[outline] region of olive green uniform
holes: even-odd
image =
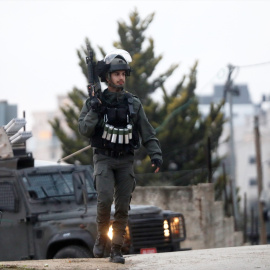
[[[135,182],[133,166],[134,158],[134,153],[130,152],[118,157],[107,156],[104,152],[98,153],[98,149],[93,148],[94,154],[93,158],[94,164],[94,179],[98,195],[97,218],[98,232],[101,234],[107,234],[109,226],[111,207],[114,198],[115,207],[115,211],[113,227],[113,244],[122,245],[123,243],[128,217],[128,213],[131,195],[135,187]],[[132,120],[138,130],[141,140],[142,145],[146,148],[147,152],[151,159],[157,159],[162,160],[162,155],[159,143],[155,135],[155,131],[148,121],[140,101],[137,97],[133,96],[133,106],[135,114]],[[89,98],[85,103],[81,111],[79,119],[79,132],[83,135],[90,138],[94,135],[96,126],[103,124],[103,119],[99,117],[98,113],[94,112],[88,104]],[[106,102],[111,103],[124,103],[124,90],[116,93],[106,90]]]

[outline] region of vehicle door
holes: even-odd
[[[18,187],[16,184],[15,176],[4,176],[0,172],[0,244],[0,261],[18,260],[27,259],[30,257],[29,252],[28,233],[27,229],[26,216],[24,204],[20,199],[18,191]]]

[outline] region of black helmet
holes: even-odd
[[[131,71],[130,67],[127,62],[121,55],[117,55],[111,62],[109,65],[110,65],[109,69],[108,70],[109,73],[120,70],[124,70],[126,71],[126,75],[129,76],[130,74],[130,69]]]
[[[98,61],[96,69],[97,74],[101,79],[102,82],[106,82],[106,74],[109,73],[120,70],[125,70],[126,74],[126,76],[130,76],[130,73],[131,69],[128,63],[132,61],[132,59],[130,55],[127,51],[120,49],[118,49],[110,53],[105,56],[104,60],[100,61]]]

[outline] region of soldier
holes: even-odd
[[[98,258],[103,257],[107,240],[107,235],[110,223],[111,206],[114,200],[115,206],[115,210],[113,226],[113,236],[110,257],[110,261],[116,263],[126,263],[121,253],[121,248],[123,244],[128,217],[128,212],[131,199],[131,195],[135,188],[136,182],[135,182],[133,166],[134,160],[134,150],[139,148],[141,142],[151,159],[152,166],[155,167],[155,173],[159,172],[162,162],[162,154],[158,140],[155,136],[155,131],[148,121],[140,101],[137,97],[124,90],[125,81],[131,70],[129,64],[132,60],[130,54],[123,50],[117,50],[107,55],[103,60],[98,62],[96,71],[102,82],[106,82],[108,86],[98,98],[93,92],[91,97],[87,99],[81,111],[79,119],[79,132],[90,139],[93,150],[94,174],[94,181],[96,190],[98,195],[97,214],[97,225],[98,233],[93,250],[94,256]]]

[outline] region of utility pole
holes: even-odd
[[[211,148],[211,139],[212,138],[208,137],[207,144],[207,155],[208,171],[208,183],[212,183],[212,163]]]
[[[229,64],[228,67],[229,71],[227,79],[224,90],[224,97],[225,101],[228,94],[229,106],[229,111],[230,115],[229,119],[230,129],[230,141],[229,139],[230,147],[230,174],[232,186],[232,191],[233,211],[235,220],[235,224],[236,230],[238,229],[239,221],[239,215],[237,203],[236,186],[236,182],[235,165],[236,161],[235,160],[235,153],[234,140],[233,119],[233,95],[239,95],[239,91],[237,88],[233,87],[233,82],[231,78],[231,76],[235,68],[235,67]]]
[[[260,244],[267,244],[267,240],[266,227],[263,216],[263,211],[264,203],[261,199],[261,195],[263,190],[263,178],[262,173],[261,154],[260,136],[258,120],[258,116],[255,116],[254,120],[255,123],[254,128],[255,138],[256,154],[257,172],[257,176],[258,196],[258,201],[259,213],[260,233]]]
[[[222,166],[223,170],[224,188],[224,192],[225,208],[225,215],[228,216],[229,216],[229,212],[230,212],[229,208],[228,199],[227,190],[227,186],[226,171],[225,165],[223,162]]]

